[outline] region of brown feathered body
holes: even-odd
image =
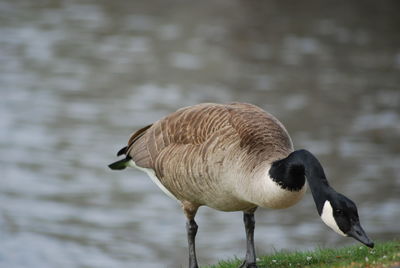
[[[206,103],[180,109],[149,126],[138,131],[132,135],[125,153],[132,158],[132,165],[153,174],[163,187],[167,191],[184,204],[197,208],[202,205],[225,211],[249,210],[258,206],[274,208],[285,208],[298,202],[304,193],[305,187],[299,191],[289,191],[282,188],[269,177],[268,171],[272,162],[287,157],[293,150],[292,142],[284,126],[272,115],[253,105],[241,103],[221,104]]]

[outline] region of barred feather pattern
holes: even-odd
[[[221,210],[229,211],[250,209],[257,206],[254,200],[247,198],[257,185],[252,182],[260,176],[266,176],[263,173],[272,162],[286,157],[293,149],[292,142],[285,128],[275,117],[254,105],[242,103],[223,104],[206,103],[183,108],[159,120],[152,125],[133,134],[126,152],[138,166],[154,170],[157,177],[164,186],[179,200],[192,203],[196,206],[205,205]]]

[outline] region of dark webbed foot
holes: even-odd
[[[241,268],[258,268],[258,266],[254,263],[246,263],[246,261],[245,261],[238,267]]]

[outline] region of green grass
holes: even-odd
[[[393,240],[395,241],[382,242],[376,243],[374,250],[360,244],[353,246],[335,249],[318,249],[314,251],[298,252],[277,252],[273,254],[260,257],[257,263],[259,268],[263,268],[267,267],[272,268],[309,267],[307,268],[336,267],[366,268],[396,267],[400,267],[400,240]],[[235,259],[230,261],[222,261],[216,265],[205,267],[204,268],[238,268],[242,262],[240,259]]]

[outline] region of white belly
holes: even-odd
[[[138,166],[137,166],[133,160],[130,160],[129,162],[129,166],[137,169],[142,171],[146,173],[157,186],[167,195],[173,199],[177,200],[177,198],[167,189],[161,183],[157,177],[154,170],[153,169],[145,168]]]
[[[267,166],[254,174],[254,177],[249,180],[246,180],[250,183],[239,185],[236,190],[239,196],[240,196],[245,200],[255,204],[258,206],[263,207],[277,209],[281,209],[286,208],[292,206],[301,200],[305,193],[307,188],[306,184],[298,191],[291,191],[284,189],[269,176],[269,170],[270,166]]]

